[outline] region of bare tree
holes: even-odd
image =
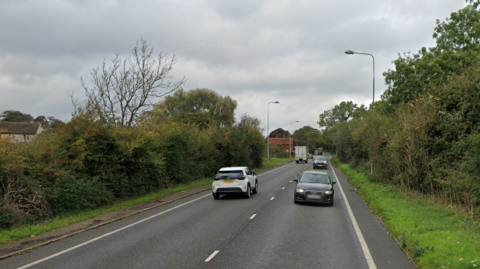
[[[145,40],[141,40],[132,51],[130,55],[125,59],[121,60],[118,53],[109,66],[105,61],[91,72],[93,85],[90,89],[81,77],[81,83],[87,97],[87,109],[93,109],[99,118],[110,126],[126,126],[130,127],[136,123],[143,112],[159,98],[168,94],[180,88],[185,81],[183,77],[179,82],[171,82],[172,78],[169,73],[176,62],[174,54],[169,60],[166,54],[159,53],[158,58],[154,58],[152,48],[148,48],[147,44]]]

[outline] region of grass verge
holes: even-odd
[[[181,184],[177,186],[162,190],[135,198],[116,202],[115,204],[91,210],[86,210],[61,214],[50,220],[33,225],[25,225],[14,228],[0,230],[0,244],[4,244],[10,242],[23,239],[29,237],[34,237],[39,234],[51,231],[93,218],[100,215],[134,206],[139,204],[156,200],[168,195],[182,191],[208,185],[212,182],[212,178],[207,178],[186,184]]]
[[[369,181],[367,175],[357,172],[345,164],[340,163],[338,159],[334,159],[335,164],[339,167],[348,180],[374,212],[380,218],[404,251],[422,268],[443,268],[447,269],[458,268],[480,268],[480,222],[471,219],[467,211],[460,208],[448,208],[425,197],[417,194],[399,191],[394,186],[374,183]]]
[[[271,157],[269,162],[267,164],[267,159],[265,158],[263,158],[262,166],[259,168],[251,169],[255,172],[261,171],[261,170],[274,168],[278,166],[287,162],[294,161],[294,159],[293,158],[287,159],[289,158],[281,158]]]
[[[211,178],[206,178],[193,182],[187,184],[183,184],[135,198],[116,202],[115,204],[91,210],[86,210],[61,214],[50,220],[33,225],[24,225],[19,227],[8,229],[4,229],[0,230],[0,245],[14,241],[36,236],[43,233],[48,232],[77,223],[111,212],[131,207],[140,204],[156,200],[171,194],[186,190],[209,185],[213,182],[213,174]],[[252,169],[256,172],[266,169],[275,167],[290,160],[286,158],[271,158],[269,163],[266,162],[266,158],[264,158],[262,168]]]

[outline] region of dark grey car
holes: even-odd
[[[327,166],[327,159],[325,157],[319,156],[315,156],[313,160],[313,169],[318,169],[316,168],[324,169],[328,169]]]
[[[327,204],[333,206],[334,202],[334,190],[333,185],[337,182],[332,182],[327,172],[313,171],[307,171],[303,172],[299,179],[294,179],[297,183],[296,187],[294,191],[294,203],[303,202],[316,203]]]

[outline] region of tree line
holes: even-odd
[[[51,128],[58,128],[64,125],[64,122],[58,119],[53,116],[45,117],[47,116],[40,115],[34,118],[31,114],[24,113],[20,111],[14,110],[6,110],[0,114],[0,121],[13,122],[37,122],[41,124],[41,125],[44,129]]]
[[[436,46],[431,48],[422,48],[416,53],[406,53],[400,56],[394,61],[395,69],[384,73],[387,90],[383,93],[381,101],[375,103],[375,110],[359,106],[350,101],[340,103],[332,109],[320,114],[318,124],[324,130],[323,134],[330,150],[336,153],[339,159],[364,170],[373,181],[397,185],[404,190],[430,196],[439,201],[452,205],[461,205],[476,213],[480,204],[480,56],[480,21],[479,1],[466,1],[470,4],[454,13],[443,22],[438,21],[433,36],[436,41]]]
[[[117,200],[142,195],[175,185],[213,176],[220,167],[239,165],[260,168],[265,150],[265,139],[260,130],[260,119],[243,114],[239,122],[235,122],[235,110],[238,103],[228,96],[222,96],[210,89],[199,88],[186,91],[181,88],[184,79],[174,83],[169,75],[176,59],[160,53],[157,58],[142,39],[133,50],[131,54],[122,60],[119,55],[110,63],[104,63],[92,70],[92,83],[86,83],[82,78],[82,86],[87,98],[83,104],[72,97],[74,108],[71,119],[60,127],[50,129],[40,134],[31,143],[9,143],[8,139],[0,139],[0,228],[7,228],[49,219],[65,212],[95,208],[112,203]],[[12,113],[3,113],[9,117]]]

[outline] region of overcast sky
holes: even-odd
[[[265,133],[267,125],[267,108],[269,102],[280,101],[269,105],[269,131],[279,128],[288,129],[292,121],[301,121],[292,125],[292,131],[305,126],[317,128],[318,115],[344,101],[368,105],[372,102],[372,57],[363,55],[345,55],[346,49],[375,55],[375,100],[379,100],[385,88],[383,72],[394,68],[392,62],[405,52],[417,52],[422,46],[431,47],[435,45],[432,35],[437,19],[444,21],[450,14],[466,6],[464,0],[351,0],[336,1],[318,0],[243,0],[239,1],[213,0],[188,1],[184,0],[117,0],[0,0],[0,113],[6,110],[17,110],[34,116],[53,116],[64,121],[69,121],[73,110],[69,93],[83,100],[85,95],[80,83],[80,76],[87,82],[91,80],[90,71],[105,60],[113,59],[116,53],[126,57],[136,45],[137,40],[144,39],[154,51],[177,55],[177,62],[172,73],[174,80],[187,79],[183,89],[208,88],[224,96],[230,96],[238,102],[236,119],[245,113],[260,119]]]

